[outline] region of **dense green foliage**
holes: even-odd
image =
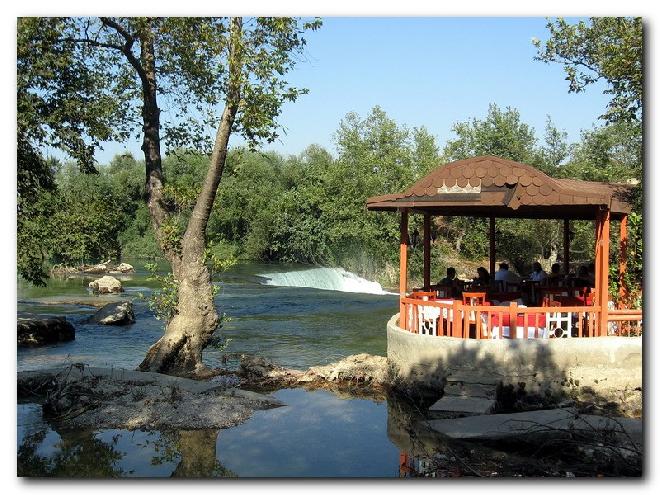
[[[542,140],[538,140],[533,128],[521,121],[518,111],[491,105],[486,116],[455,125],[455,138],[448,141],[441,153],[429,132],[398,125],[377,107],[365,118],[350,113],[341,123],[336,134],[337,154],[313,145],[296,157],[238,149],[231,152],[209,225],[208,236],[215,258],[222,260],[237,257],[247,260],[337,265],[391,285],[398,277],[398,215],[366,212],[365,199],[370,196],[403,190],[437,164],[479,154],[492,154],[528,162],[554,176],[617,181],[641,178],[641,141],[635,138],[634,124],[621,123],[585,131],[579,143],[569,144],[564,133],[549,120]],[[56,174],[61,195],[79,200],[78,210],[106,219],[106,231],[89,228],[100,223],[87,220],[90,240],[85,242],[86,253],[70,260],[92,259],[93,236],[115,236],[119,244],[107,243],[103,256],[121,252],[122,256],[143,258],[160,256],[142,198],[142,163],[129,156],[118,156],[107,166],[100,166],[98,175],[86,176],[67,166]],[[534,260],[554,261],[561,252],[562,228],[561,221],[497,220],[498,259],[509,261],[523,274]],[[438,279],[449,261],[463,259],[483,263],[488,253],[487,223],[481,219],[459,218],[437,218],[434,224],[433,277]],[[205,173],[207,157],[181,150],[168,155],[164,161],[167,196],[185,224],[201,176]],[[593,255],[593,223],[574,221],[571,259],[577,262],[589,262]],[[633,279],[641,278],[641,223],[631,218],[630,224],[632,237],[629,264]],[[410,267],[413,279],[421,278],[421,246],[415,245],[411,251]],[[104,198],[104,205],[114,205],[116,216],[87,203],[87,198]],[[410,231],[421,230],[421,217],[411,216]],[[61,248],[56,255],[60,258],[70,250]],[[66,248],[66,242],[55,235],[54,240]],[[613,262],[618,248],[613,242]],[[80,232],[72,227],[61,230]]]
[[[115,124],[123,109],[123,96],[110,97],[107,89],[114,79],[97,72],[96,67],[82,62],[81,55],[84,47],[71,45],[54,48],[53,43],[66,29],[70,22],[63,18],[18,18],[17,25],[17,244],[18,271],[25,278],[35,283],[43,283],[47,275],[43,268],[44,257],[52,250],[53,240],[46,229],[52,223],[50,217],[64,199],[53,195],[55,188],[54,163],[42,157],[41,150],[44,146],[57,147],[74,159],[81,171],[94,174],[94,151],[100,141],[126,138],[129,129]]]
[[[25,243],[25,249],[19,249],[19,266],[21,253],[30,253],[41,268],[44,261],[73,265],[96,262],[110,258],[118,259],[121,255],[121,241],[128,225],[135,222],[136,214],[140,204],[140,191],[122,174],[117,174],[115,163],[123,158],[118,157],[107,169],[103,168],[99,174],[84,174],[72,165],[62,167],[55,175],[55,188],[43,192],[30,203],[26,214],[21,217],[22,224],[18,231],[19,243]],[[38,238],[41,242],[30,244],[31,238]],[[137,183],[141,187],[141,176]]]

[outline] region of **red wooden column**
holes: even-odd
[[[404,331],[407,327],[407,313],[403,300],[406,296],[407,288],[407,257],[408,235],[408,210],[405,208],[401,209],[400,230],[400,282],[399,286],[400,294],[400,314],[399,325]]]
[[[490,274],[492,280],[496,272],[495,271],[496,254],[495,239],[495,217],[491,215],[490,219],[489,238],[489,248]]]
[[[423,236],[423,270],[424,290],[428,291],[430,287],[430,275],[431,253],[431,237],[430,233],[431,217],[429,213],[424,213]]]
[[[596,287],[596,291],[598,299],[598,303],[601,307],[599,318],[598,332],[600,336],[607,336],[608,305],[609,251],[610,212],[608,208],[599,211],[597,225],[598,238],[597,239],[597,257],[596,264],[597,268]]]
[[[596,215],[595,228],[595,245],[594,243],[595,257],[594,263],[595,269],[594,305],[599,308],[601,307],[601,296],[600,291],[601,269],[602,265],[601,260],[601,244],[602,222],[602,218],[599,210]],[[594,335],[600,335],[599,329],[600,323],[600,319],[598,318],[595,323]]]
[[[620,235],[619,258],[618,274],[619,296],[619,303],[620,307],[623,307],[622,302],[626,297],[627,293],[627,288],[624,283],[624,277],[627,267],[627,248],[628,242],[627,221],[628,217],[625,213],[621,219],[620,228]]]
[[[570,219],[564,219],[563,245],[563,254],[564,275],[568,275],[570,268]]]

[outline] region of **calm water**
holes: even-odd
[[[56,431],[41,421],[40,407],[34,404],[18,405],[18,450],[19,464],[23,475],[77,477],[105,477],[116,476],[139,477],[354,477],[387,477],[398,476],[399,447],[388,438],[386,404],[363,400],[343,400],[325,391],[308,392],[298,389],[285,389],[272,394],[288,405],[266,411],[257,411],[251,419],[239,426],[223,430],[173,431],[162,432],[154,431],[101,430],[97,431]]]
[[[400,447],[392,440],[392,412],[388,432],[388,403],[359,399],[344,399],[323,391],[279,390],[273,394],[287,406],[257,413],[244,424],[226,430],[169,432],[112,430],[84,431],[56,431],[42,420],[39,405],[18,404],[18,447],[19,465],[25,475],[78,477],[135,476],[173,476],[196,477],[221,476],[257,477],[300,476],[398,476]],[[300,368],[331,362],[360,351],[383,356],[386,352],[385,325],[390,316],[397,311],[397,297],[392,295],[352,293],[311,288],[270,286],[259,274],[297,270],[302,267],[241,265],[222,276],[218,307],[231,318],[225,325],[224,335],[231,340],[227,352],[244,352],[262,355],[286,366]],[[123,278],[125,297],[133,298],[137,323],[128,327],[111,327],[83,324],[83,320],[96,310],[87,306],[63,303],[64,299],[88,297],[87,284],[92,278],[53,279],[47,288],[34,288],[18,283],[18,315],[65,315],[76,327],[76,341],[18,352],[18,370],[35,369],[81,361],[90,365],[136,368],[150,346],[162,334],[162,324],[156,320],[138,294],[148,294],[153,287],[142,270],[134,275]],[[220,352],[206,351],[203,359],[211,366],[219,365]],[[324,286],[324,273],[310,272],[309,285]],[[349,281],[352,288],[361,283],[353,278]],[[296,274],[297,283],[307,275]]]

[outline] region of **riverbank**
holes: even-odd
[[[313,367],[305,371],[284,368],[258,357],[242,356],[240,368],[234,371],[216,369],[216,376],[207,380],[196,380],[153,373],[122,369],[92,367],[79,364],[43,370],[19,372],[17,376],[18,401],[36,401],[42,404],[45,416],[64,428],[181,429],[187,430],[231,427],[244,422],[257,410],[279,407],[284,404],[254,390],[271,391],[287,388],[302,387],[310,390],[325,389],[349,396],[366,396],[384,401],[388,376],[385,358],[362,354],[325,366]]]
[[[230,316],[223,329],[223,336],[231,340],[227,350],[205,349],[204,360],[209,367],[226,369],[215,381],[235,380],[224,390],[191,394],[175,388],[139,385],[148,394],[134,401],[129,383],[117,388],[117,396],[108,395],[106,405],[110,410],[114,401],[124,401],[126,410],[137,413],[151,394],[156,401],[155,414],[168,407],[168,413],[144,421],[145,428],[123,428],[130,416],[108,428],[100,426],[77,427],[44,414],[44,400],[27,393],[19,400],[17,449],[21,476],[99,477],[120,476],[267,476],[487,476],[580,476],[617,475],[616,466],[600,463],[604,455],[577,469],[582,461],[577,447],[567,454],[564,441],[537,454],[538,445],[527,445],[519,439],[487,445],[481,440],[452,439],[429,428],[428,422],[442,419],[429,408],[444,395],[443,386],[425,390],[391,381],[385,387],[368,378],[378,374],[387,352],[385,325],[398,308],[397,296],[263,285],[262,273],[299,271],[308,267],[261,265],[239,265],[224,274],[216,305]],[[97,368],[135,370],[151,344],[162,335],[162,323],[154,319],[144,300],[136,295],[149,293],[153,285],[137,265],[136,274],[122,275],[123,295],[90,296],[87,285],[92,275],[51,279],[47,288],[19,286],[18,312],[36,318],[65,316],[76,328],[76,340],[51,345],[18,349],[18,372],[62,369],[78,363]],[[185,419],[186,402],[212,400],[234,402],[224,395],[232,388],[257,393],[281,402],[281,407],[251,408],[232,427],[187,429],[195,426]],[[136,324],[126,326],[104,326],[89,321],[97,306],[113,300],[133,300]],[[522,412],[533,407],[556,408],[561,402],[550,404],[513,390],[502,389],[502,407],[495,412]],[[597,404],[587,395],[574,402],[579,414],[613,415],[607,404]],[[355,360],[350,376],[333,365],[363,352],[377,359]],[[642,462],[624,472],[638,477]],[[105,412],[92,417],[102,426]],[[93,403],[93,393],[77,393]],[[414,469],[399,465],[404,457]]]

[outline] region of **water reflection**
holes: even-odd
[[[39,421],[19,426],[17,474],[23,477],[109,478],[120,477],[174,477],[193,478],[236,477],[234,473],[222,466],[216,454],[218,430],[164,431],[132,431],[112,429],[98,431],[62,429]],[[39,406],[31,404],[18,409],[20,418],[36,420]]]
[[[389,438],[399,449],[399,462],[398,476],[402,478],[425,477],[452,477],[473,476],[478,473],[471,471],[458,457],[456,442],[428,427],[426,414],[408,403],[394,400],[388,400],[387,413],[387,433]],[[470,446],[466,456],[470,457],[476,450]]]
[[[18,461],[17,466],[18,476],[37,477],[96,478],[109,478],[123,476],[129,474],[116,464],[123,458],[122,453],[117,450],[115,442],[107,443],[100,439],[92,432],[70,431],[65,434],[59,434],[55,443],[51,443],[54,439],[47,428],[42,428],[37,431],[27,435],[18,450]]]
[[[18,454],[18,476],[102,478],[115,477],[171,477],[194,478],[235,477],[451,477],[491,475],[502,467],[501,453],[473,444],[452,440],[430,429],[423,412],[408,404],[388,397],[387,401],[351,398],[321,390],[284,389],[272,394],[287,405],[279,408],[255,412],[251,419],[236,427],[221,430],[133,431],[114,429],[94,431],[73,431],[43,422],[40,406],[35,404],[19,405]]]
[[[387,402],[362,399],[343,399],[327,391],[309,391],[295,389],[278,391],[274,395],[288,406],[258,412],[244,424],[225,430],[153,431],[104,430],[96,431],[69,431],[43,422],[38,404],[19,405],[19,429],[18,440],[19,476],[106,477],[176,477],[195,478],[230,477],[396,477],[399,449],[388,436]]]
[[[141,446],[153,448],[153,454],[151,458],[151,466],[156,467],[162,466],[170,469],[169,476],[183,478],[199,478],[236,477],[235,474],[220,464],[216,454],[216,444],[219,430],[210,430],[187,430],[154,432],[154,438],[147,439]]]

